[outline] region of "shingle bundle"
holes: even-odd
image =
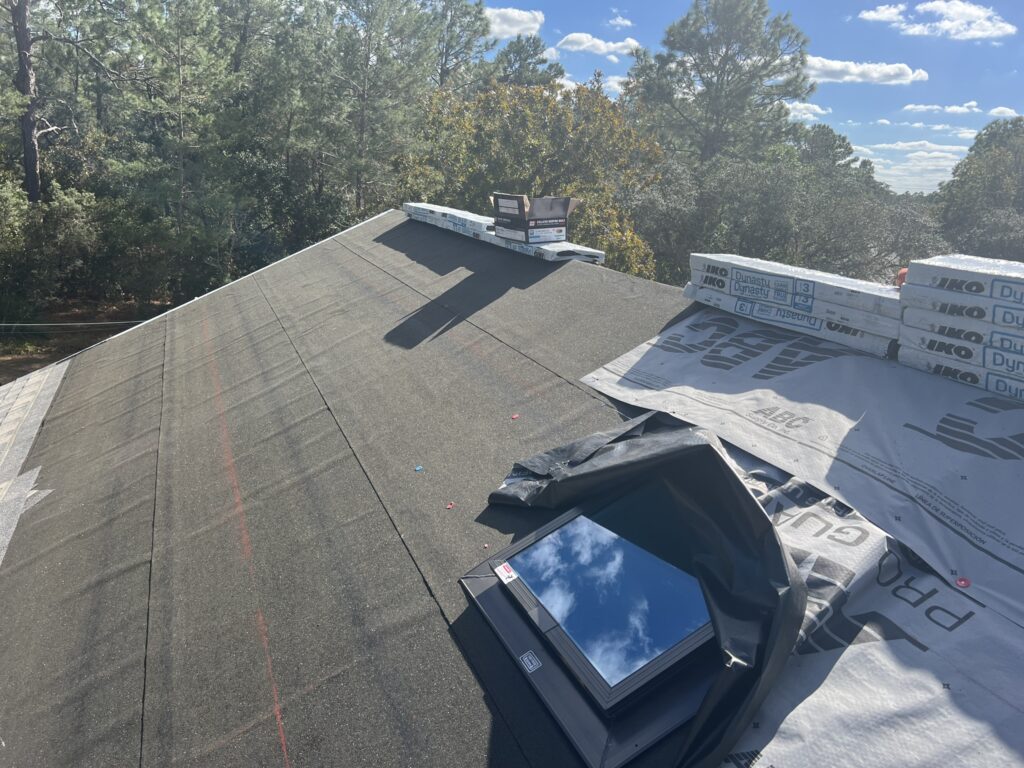
[[[402,209],[412,219],[426,223],[527,255],[549,261],[581,260],[600,264],[604,263],[605,253],[599,250],[567,242],[535,243],[523,243],[499,237],[494,233],[495,221],[493,217],[488,217],[457,209],[424,203],[404,203]]]
[[[684,288],[684,295],[699,302],[773,325],[796,330],[882,357],[892,356],[900,326],[899,292],[896,288],[809,269],[733,255],[693,253],[691,257],[691,282]]]
[[[1024,399],[1024,264],[964,255],[946,255],[911,262],[901,296],[903,309],[898,359],[907,365],[980,387],[997,394]]]

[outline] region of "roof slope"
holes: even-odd
[[[487,555],[543,521],[487,508],[486,499],[514,460],[620,421],[611,404],[576,382],[578,378],[659,331],[684,308],[680,290],[576,262],[551,264],[509,253],[389,212],[73,357],[23,468],[41,467],[35,488],[53,490],[24,513],[0,567],[0,763],[7,765],[494,765],[574,765],[575,753],[461,593],[456,579]]]

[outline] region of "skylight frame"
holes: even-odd
[[[710,620],[682,640],[644,664],[615,685],[610,685],[559,623],[540,602],[522,579],[518,577],[510,581],[502,580],[505,589],[575,680],[606,715],[612,715],[652,686],[686,667],[686,662],[716,636]],[[580,516],[588,517],[615,503],[640,487],[632,485],[611,497],[587,501],[571,509],[489,559],[486,563],[496,575],[509,560]]]

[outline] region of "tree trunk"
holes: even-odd
[[[38,202],[41,198],[40,164],[38,138],[38,92],[32,58],[32,50],[33,42],[30,27],[30,0],[14,0],[10,8],[13,29],[18,55],[18,68],[14,82],[19,93],[28,98],[28,104],[19,121],[22,138],[22,159],[25,176],[24,185],[29,201],[33,203]]]

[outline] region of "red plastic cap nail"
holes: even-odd
[[[960,577],[956,579],[956,585],[961,588],[967,588],[971,586],[971,580],[965,577]]]

